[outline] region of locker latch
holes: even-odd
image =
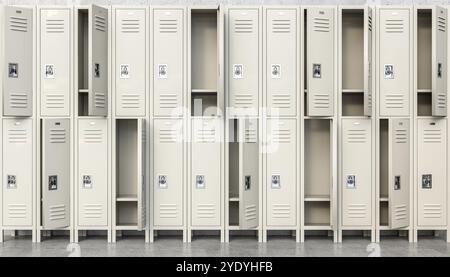
[[[203,175],[196,175],[196,188],[199,189],[204,189],[206,186],[205,180],[205,176]]]
[[[354,175],[347,175],[346,178],[346,187],[349,189],[355,189],[356,187],[356,176]]]
[[[167,180],[167,176],[165,175],[160,175],[158,176],[158,180],[159,188],[162,189],[166,189],[168,186]]]
[[[120,78],[123,79],[128,79],[129,77],[130,69],[130,65],[128,64],[120,64]]]
[[[55,78],[54,65],[52,64],[45,64],[44,67],[44,74],[46,79],[53,79]]]
[[[7,175],[7,189],[15,189],[17,188],[16,179],[16,175]]]
[[[250,190],[251,186],[251,177],[250,175],[246,175],[245,177],[245,181],[244,188],[245,191]]]
[[[442,78],[442,64],[440,61],[438,64],[437,72],[437,76],[438,78]]]
[[[394,184],[394,190],[400,190],[401,188],[401,182],[400,177],[398,174],[396,177],[395,175]]]
[[[233,78],[236,79],[242,79],[243,77],[243,65],[241,64],[234,64],[233,67]]]
[[[384,67],[384,79],[394,79],[394,72],[393,65],[391,64],[385,64]]]
[[[423,174],[422,177],[422,189],[431,189],[432,187],[432,174]]]
[[[48,190],[57,190],[58,185],[57,180],[57,175],[49,175],[48,178]]]
[[[168,75],[168,71],[167,64],[158,64],[158,75],[159,79],[167,79]]]
[[[83,175],[83,182],[82,187],[85,189],[91,189],[92,187],[92,176],[88,175]]]
[[[271,186],[272,189],[280,189],[281,187],[280,179],[280,175],[272,175],[272,179]]]
[[[313,78],[321,78],[321,64],[313,64]]]
[[[9,63],[8,66],[8,77],[11,78],[18,78],[18,63]]]
[[[280,79],[281,77],[281,65],[279,64],[272,64],[271,67],[271,78],[274,79]]]
[[[100,64],[98,63],[94,63],[94,77],[96,78],[100,78]]]

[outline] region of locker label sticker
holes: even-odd
[[[251,189],[251,177],[250,175],[246,175],[245,178],[244,190],[246,191]]]
[[[274,79],[280,79],[281,77],[281,65],[279,64],[272,64],[271,67],[271,78]]]
[[[121,64],[120,67],[120,78],[123,79],[127,79],[129,78],[129,74],[130,66],[129,64]]]
[[[49,176],[48,177],[48,190],[57,190],[58,185],[57,182],[57,175],[51,175]]]
[[[100,64],[98,63],[94,63],[94,77],[96,78],[100,78]]]
[[[196,188],[199,189],[205,189],[206,187],[205,179],[204,175],[196,175]]]
[[[272,189],[280,189],[281,187],[280,179],[280,175],[272,175],[271,186]]]
[[[18,63],[9,63],[8,66],[8,77],[11,78],[18,78]]]
[[[7,189],[15,189],[17,188],[16,179],[16,175],[7,175]]]
[[[394,68],[392,64],[385,64],[384,67],[384,79],[394,79]]]
[[[167,64],[158,64],[158,78],[161,79],[167,79],[168,77],[168,68]]]
[[[440,61],[438,64],[437,72],[437,76],[438,78],[442,78],[442,64]]]
[[[236,79],[242,79],[243,77],[243,64],[234,64],[233,67],[233,78]]]
[[[423,174],[422,177],[422,189],[432,189],[432,174]]]
[[[313,78],[321,78],[321,64],[313,64]]]
[[[83,175],[82,186],[85,189],[91,189],[92,187],[92,176],[88,175]]]
[[[397,175],[396,177],[395,175],[394,186],[394,190],[400,190],[401,188],[401,180],[399,175]]]
[[[167,177],[166,175],[160,175],[158,176],[158,180],[159,188],[162,189],[166,189],[168,188]]]
[[[44,75],[46,79],[54,79],[55,77],[54,65],[52,64],[45,64],[44,67]]]
[[[347,175],[346,178],[346,188],[349,189],[355,189],[356,187],[356,176],[354,175]]]

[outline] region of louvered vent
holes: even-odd
[[[94,28],[97,30],[102,32],[106,32],[106,27],[107,25],[105,17],[100,16],[98,15],[94,15]]]
[[[385,23],[385,32],[388,33],[403,33],[404,31],[404,20],[402,19],[387,19]]]
[[[216,140],[216,131],[213,127],[213,129],[200,128],[198,129],[197,129],[195,134],[196,136],[196,142],[201,143],[214,143]]]
[[[289,218],[291,215],[291,205],[289,204],[274,204],[273,203],[271,213],[272,211],[272,218],[277,218],[282,219]]]
[[[439,129],[425,129],[423,132],[423,142],[426,143],[441,143],[442,139],[442,131]]]
[[[64,94],[58,93],[52,93],[50,94],[45,94],[45,107],[49,109],[61,109],[65,107],[65,99]]]
[[[172,126],[167,127],[169,128],[161,128],[159,131],[159,142],[162,143],[173,143],[177,142],[178,136],[178,131]]]
[[[244,216],[246,221],[255,220],[257,219],[257,209],[256,205],[246,205],[244,213]]]
[[[388,94],[387,96],[386,94],[385,100],[386,108],[393,109],[400,109],[404,107],[405,100],[405,96],[402,94]]]
[[[368,18],[368,29],[370,33],[372,30],[372,16],[369,15]]]
[[[247,128],[245,131],[245,135],[244,139],[246,143],[256,143],[257,141],[257,130],[253,128]]]
[[[437,27],[438,31],[445,32],[446,32],[446,18],[444,17],[438,16],[437,19]]]
[[[28,133],[26,129],[9,129],[7,134],[8,136],[8,142],[11,143],[27,143],[28,141]]]
[[[53,205],[49,207],[49,219],[52,221],[62,220],[66,218],[66,205],[62,204],[63,205]]]
[[[106,98],[105,93],[94,92],[94,106],[97,108],[105,108],[106,106]]]
[[[127,94],[121,94],[120,97],[121,108],[126,109],[136,109],[141,107],[142,100],[141,94],[125,93]]]
[[[402,144],[407,143],[408,139],[407,129],[395,129],[394,132],[394,139],[395,143],[398,143]]]
[[[178,209],[176,204],[160,204],[159,207],[159,217],[162,218],[176,218],[178,214]]]
[[[407,206],[403,204],[404,205],[398,205],[394,206],[394,215],[393,215],[395,220],[403,220],[407,219]]]
[[[102,217],[103,211],[103,206],[100,204],[85,204],[83,207],[84,218],[94,219],[98,219]]]
[[[447,104],[446,98],[446,94],[440,93],[438,95],[437,93],[436,104],[437,108],[442,109],[446,109],[446,102]]]
[[[346,137],[347,135],[347,142],[350,143],[366,143],[368,134],[367,135],[367,130],[363,129],[349,129],[347,132]]]
[[[330,95],[328,94],[324,94],[316,93],[312,95],[312,105],[314,109],[326,109],[330,108]]]
[[[198,204],[196,205],[196,209],[197,217],[200,218],[214,218],[215,216],[216,209],[214,204]]]
[[[27,206],[24,204],[8,204],[8,218],[9,218],[15,219],[26,218],[27,212]]]
[[[177,94],[173,94],[168,93],[164,94],[160,94],[159,97],[159,104],[160,108],[166,109],[171,108],[176,108],[178,105],[178,96]]]
[[[124,33],[139,33],[140,31],[140,23],[138,19],[123,19],[121,22],[121,32]]]
[[[24,17],[10,16],[9,21],[9,28],[11,31],[26,32],[27,32],[28,24],[28,19]]]
[[[423,207],[423,214],[424,218],[434,218],[432,219],[441,218],[443,214],[443,213],[441,204],[424,204]]]
[[[291,96],[290,94],[273,94],[272,97],[272,104],[274,108],[290,108],[292,103]]]
[[[291,31],[291,20],[287,19],[274,19],[272,23],[272,32],[275,33],[290,33]]]
[[[178,29],[178,20],[176,19],[161,19],[159,22],[159,32],[162,33],[177,33]]]
[[[50,131],[49,138],[49,142],[52,143],[66,143],[66,130],[64,129],[51,129]]]
[[[367,215],[367,205],[365,204],[349,204],[347,207],[347,214],[349,218],[365,218]]]
[[[47,19],[45,23],[45,29],[46,33],[64,33],[65,29],[65,21],[62,19]]]
[[[15,93],[10,93],[9,98],[9,105],[11,108],[20,109],[26,109],[28,105],[28,102],[29,98],[27,93],[21,93],[13,92]]]
[[[314,17],[313,20],[313,31],[318,32],[330,32],[330,20],[329,18],[321,17]]]
[[[83,142],[86,143],[102,143],[103,141],[103,137],[104,135],[101,129],[86,129],[88,130],[83,130]]]
[[[240,108],[247,108],[251,107],[254,101],[254,99],[253,94],[244,94],[238,93],[240,94],[235,94],[234,105],[235,107]]]
[[[277,143],[290,143],[292,139],[292,134],[290,129],[286,129],[279,128],[272,130],[272,142]]]
[[[253,31],[253,21],[249,19],[236,19],[234,23],[234,32],[237,33],[252,33]]]

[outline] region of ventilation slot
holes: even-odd
[[[272,32],[275,33],[290,33],[291,31],[291,20],[274,19],[272,23]]]
[[[175,19],[161,19],[159,22],[159,32],[162,33],[177,33],[178,29],[178,21]]]
[[[24,109],[27,108],[28,104],[28,94],[24,93],[11,93],[9,97],[9,106],[12,108],[20,109]]]
[[[275,218],[289,218],[291,215],[291,206],[288,204],[273,204],[272,207],[272,217]]]
[[[178,98],[177,94],[161,94],[159,97],[159,102],[160,108],[166,109],[169,108],[176,108],[178,105]]]
[[[49,207],[49,219],[52,221],[62,220],[66,218],[66,205],[54,205]]]
[[[106,22],[105,18],[97,15],[94,15],[94,28],[99,31],[104,32],[106,32]]]
[[[100,93],[96,92],[95,94],[94,92],[94,106],[97,108],[105,108],[106,102],[106,97],[104,93]]]
[[[23,129],[15,129],[13,130],[8,130],[8,142],[11,143],[27,143],[28,141],[28,134],[27,130]]]
[[[393,109],[400,109],[404,107],[404,95],[402,94],[389,94],[388,96],[387,94],[385,100],[386,108]]]
[[[426,143],[441,143],[442,138],[442,134],[440,129],[425,129],[423,132],[423,142]]]
[[[178,214],[178,209],[176,204],[160,204],[159,207],[159,214],[160,218],[176,218]]]
[[[252,106],[253,102],[253,95],[251,94],[239,94],[235,95],[234,105],[235,107],[244,108],[248,108]]]
[[[404,29],[404,21],[401,19],[387,19],[385,25],[385,32],[388,33],[403,33]]]
[[[85,218],[98,219],[102,217],[103,212],[103,208],[101,204],[85,204],[83,208],[84,216]]]
[[[272,142],[277,143],[290,143],[291,141],[291,131],[288,129],[275,129],[277,130],[273,130],[272,137]]]
[[[46,94],[45,97],[45,107],[49,109],[61,109],[65,107],[64,94]]]
[[[407,209],[406,205],[396,205],[394,208],[394,219],[397,220],[403,220],[407,219]]]
[[[287,94],[274,94],[276,95],[272,95],[272,103],[274,108],[290,108],[291,106],[291,95]]]
[[[245,135],[244,139],[245,143],[256,143],[257,141],[257,130],[255,129],[251,129],[249,128],[245,130]]]
[[[445,32],[446,32],[446,18],[439,16],[438,15],[437,22],[437,27],[438,31]]]
[[[328,94],[313,94],[313,102],[312,104],[314,108],[319,109],[328,109],[330,106],[330,95]]]
[[[216,130],[214,129],[198,129],[196,133],[196,142],[203,143],[212,143],[216,142]]]
[[[424,218],[441,218],[442,216],[442,206],[439,204],[424,204],[423,207],[423,214]]]
[[[351,204],[347,206],[347,214],[349,218],[365,218],[367,215],[367,206],[364,204]]]
[[[436,106],[437,104],[437,108],[442,109],[446,109],[446,102],[447,104],[446,98],[446,94],[439,94],[438,93],[437,98],[436,102],[437,100]]]
[[[178,134],[177,130],[173,127],[173,129],[161,129],[159,132],[159,142],[162,143],[173,143],[177,142]],[[181,137],[180,138],[181,140]]]
[[[47,19],[45,25],[45,29],[46,33],[64,33],[65,29],[65,21],[61,19]]]
[[[214,218],[216,209],[215,210],[215,205],[211,204],[197,204],[196,209],[198,219],[199,218]]]
[[[124,33],[139,33],[140,31],[140,24],[139,20],[135,19],[123,19],[121,22],[121,32]]]
[[[121,97],[121,108],[128,109],[135,109],[140,108],[141,105],[139,104],[142,102],[141,95],[139,94],[122,94]]]
[[[364,129],[350,129],[352,130],[348,130],[347,137],[347,142],[350,143],[366,143],[367,141],[367,131]]]
[[[252,33],[253,31],[253,21],[251,20],[243,19],[239,19],[235,21],[234,26],[234,32],[237,33]]]
[[[246,221],[255,220],[257,219],[257,210],[256,205],[247,205],[245,208],[244,214],[245,218]]]
[[[52,143],[66,143],[66,131],[65,129],[61,130],[55,129],[51,129],[50,131],[49,138],[49,142]]]
[[[407,143],[408,138],[407,135],[407,130],[405,129],[395,129],[394,132],[394,139],[395,143],[400,144],[398,143],[402,144]]]
[[[22,218],[26,218],[27,212],[27,206],[24,204],[8,204],[8,218],[12,218],[17,219]]]
[[[11,31],[26,32],[27,32],[28,24],[28,20],[27,18],[19,17],[15,17],[11,16],[9,19],[9,28]]]
[[[372,17],[370,16],[368,16],[368,29],[370,33],[372,30]]]
[[[313,20],[313,30],[316,32],[330,32],[330,22],[329,18],[321,18],[315,17]]]
[[[86,143],[102,143],[103,141],[103,133],[101,129],[92,129],[90,130],[84,130],[83,133],[83,142]]]

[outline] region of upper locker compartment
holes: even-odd
[[[434,38],[432,40],[434,44],[432,51],[434,51],[432,65],[432,75],[433,73],[432,82],[432,116],[447,116],[447,80],[448,76],[447,65],[447,39],[448,34],[447,27],[447,9],[437,6],[432,16],[433,34]]]
[[[266,79],[267,93],[266,97],[267,113],[271,116],[296,116],[298,107],[297,102],[297,97],[299,85],[297,81],[299,72],[297,67],[298,55],[298,17],[297,9],[293,8],[279,9],[267,8],[264,15],[266,19],[265,26],[265,44],[266,48],[265,53]]]
[[[77,36],[78,42],[76,46],[77,51],[78,75],[78,116],[106,116],[108,111],[108,10],[94,5],[87,8],[79,8],[76,15],[78,32]]]
[[[33,8],[26,8],[10,6],[4,6],[4,58],[5,60],[3,92],[3,116],[32,116],[33,96]]]
[[[147,56],[147,19],[146,8],[129,9],[127,8],[118,8],[114,10],[114,37],[113,41],[114,53],[113,57],[114,61],[115,102],[115,112],[117,116],[146,116],[146,90],[147,70],[146,66]]]
[[[152,11],[153,30],[152,28],[152,49],[153,85],[153,108],[155,116],[181,116],[183,113],[182,107],[184,106],[186,78],[185,74],[186,52],[185,53],[186,46],[185,9],[181,8],[174,9],[162,8],[154,8]]]
[[[40,34],[39,39],[40,55],[38,71],[40,82],[40,94],[41,116],[70,116],[70,111],[71,65],[71,59],[72,39],[71,32],[72,28],[71,15],[71,8],[65,8],[49,9],[43,8],[40,11]]]
[[[233,115],[239,114],[254,115],[258,115],[260,89],[261,51],[261,38],[260,25],[261,15],[260,8],[257,7],[253,8],[230,8],[228,14],[227,26],[228,38],[227,42],[228,72],[227,71],[228,78],[229,108],[231,108],[230,113]]]
[[[334,112],[334,102],[336,73],[335,71],[336,35],[335,16],[336,12],[335,8],[330,8],[312,7],[306,9],[306,72],[307,106],[307,115],[312,116],[332,116]]]
[[[412,74],[411,53],[412,49],[411,44],[412,40],[410,29],[411,15],[410,8],[379,8],[377,32],[378,32],[378,40],[377,44],[378,48],[378,80],[380,100],[380,116],[409,116],[410,110],[411,80]]]

